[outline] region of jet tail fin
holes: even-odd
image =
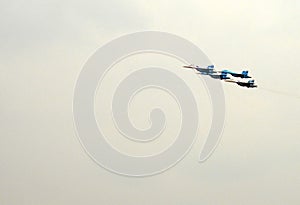
[[[214,65],[210,65],[206,67],[208,68],[206,69],[214,69]]]

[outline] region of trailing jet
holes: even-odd
[[[221,72],[216,72],[218,73],[210,74],[209,75],[211,78],[224,80],[231,79],[231,78],[227,76],[227,73]]]
[[[222,72],[232,75],[233,77],[246,78],[253,78],[248,75],[248,71],[242,71],[242,73],[237,73],[227,70],[223,70]]]
[[[258,87],[254,82],[254,80],[250,80],[246,82],[239,81],[233,80],[225,80],[226,82],[230,82],[238,84],[240,86],[250,88],[254,88]]]

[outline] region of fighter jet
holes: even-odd
[[[254,88],[258,87],[254,82],[254,80],[250,80],[246,82],[239,81],[233,80],[224,80],[227,82],[235,83],[239,85],[240,86],[250,88]]]
[[[232,79],[226,75],[228,74],[226,73],[225,73],[221,71],[222,72],[219,72],[212,74],[209,75],[211,78],[223,80]]]
[[[196,66],[192,64],[187,66],[182,66],[185,68],[189,68],[197,70],[200,74],[207,75],[214,73],[218,73],[217,72],[214,68],[214,65],[210,65],[205,68],[197,66],[196,64]]]
[[[218,71],[217,72],[214,68],[214,65],[210,65],[205,68],[203,68],[192,64],[187,66],[182,66],[185,68],[189,68],[194,69],[198,71],[198,74],[205,75],[207,75],[211,77],[211,78],[225,80],[225,79],[229,79],[231,78],[227,76],[228,72]]]
[[[222,72],[229,74],[234,77],[245,78],[253,78],[248,75],[248,71],[242,71],[242,73],[237,73],[227,70],[223,70]]]

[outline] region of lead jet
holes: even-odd
[[[211,78],[225,80],[225,79],[229,79],[231,78],[227,76],[228,72],[218,71],[214,69],[214,65],[210,65],[205,68],[204,68],[197,66],[196,66],[192,64],[193,65],[183,66],[185,68],[189,68],[194,69],[198,71],[198,74],[205,75],[207,75],[211,77]]]
[[[200,74],[207,75],[214,73],[216,73],[219,72],[214,69],[214,65],[210,65],[205,68],[200,67],[196,65],[196,66],[192,64],[187,66],[182,66],[185,68],[189,68],[197,70]]]
[[[254,80],[250,80],[246,82],[239,81],[233,80],[224,80],[227,82],[235,83],[239,85],[240,86],[250,88],[254,88],[258,87],[254,82]]]

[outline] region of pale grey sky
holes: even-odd
[[[300,2],[295,0],[255,1],[218,0],[208,1],[197,0],[177,1],[116,0],[110,1],[11,1],[1,0],[0,5],[0,53],[1,57],[0,66],[0,106],[0,205],[35,204],[196,204],[247,204],[251,205],[280,204],[296,205],[300,203],[300,159],[299,127],[300,123],[299,92],[300,63],[298,57],[300,50]],[[216,66],[237,69],[248,68],[260,87],[256,90],[242,89],[232,84],[224,85],[226,100],[226,125],[221,142],[212,157],[201,165],[197,161],[208,122],[204,122],[204,131],[200,131],[199,138],[186,158],[173,168],[160,175],[146,178],[132,178],[115,175],[100,167],[87,156],[76,136],[73,123],[72,108],[73,89],[80,71],[87,59],[100,46],[122,35],[142,30],[154,30],[168,32],[181,36],[193,42],[206,53]],[[193,86],[202,85],[192,72],[176,70]],[[209,111],[203,110],[205,120],[209,120]],[[203,97],[201,92],[195,94],[195,98],[199,100]],[[166,65],[174,65],[175,61],[169,62],[159,61]]]

